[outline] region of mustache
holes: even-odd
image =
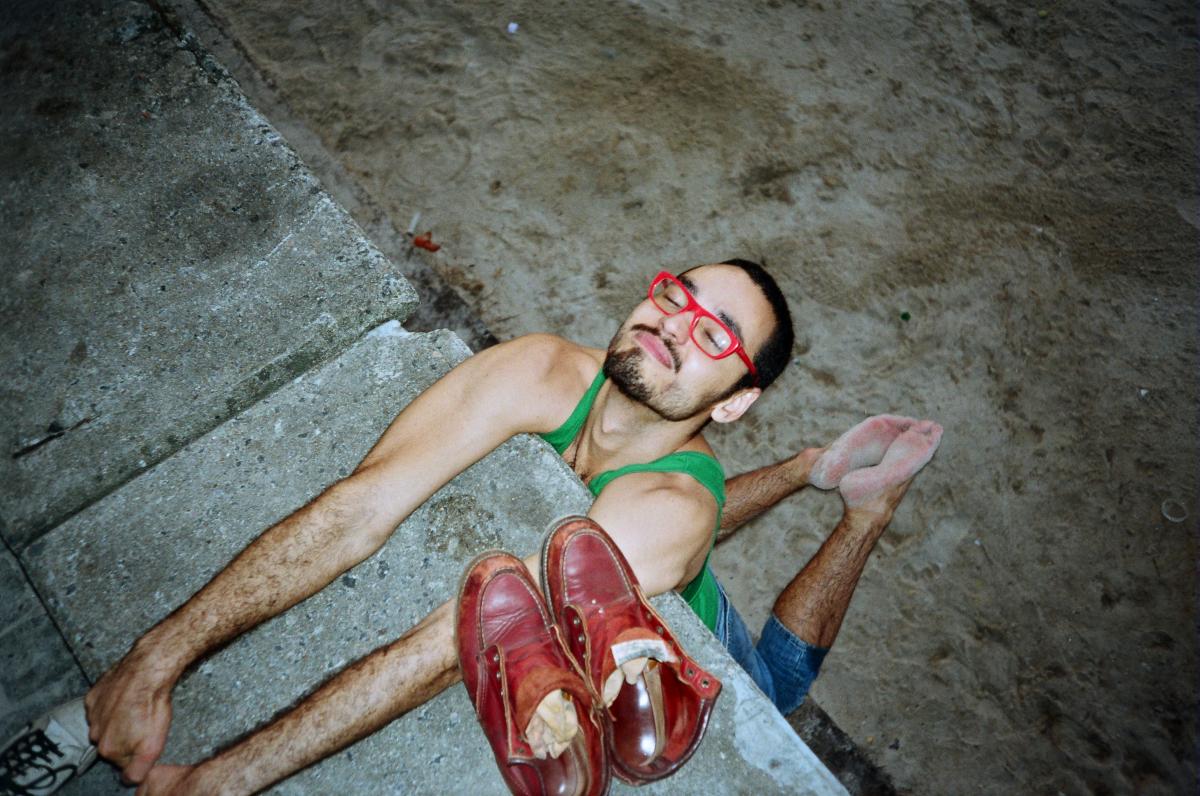
[[[658,331],[653,327],[642,324],[633,324],[630,328],[631,332],[640,331],[651,335],[658,339],[664,346],[667,350],[672,360],[675,372],[679,370],[680,364],[678,353],[675,344],[659,335]]]

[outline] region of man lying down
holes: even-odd
[[[656,276],[604,351],[548,335],[530,335],[486,349],[457,366],[402,410],[354,472],[258,537],[192,598],[140,638],[85,696],[32,723],[0,753],[0,777],[13,792],[51,793],[99,753],[145,794],[253,793],[379,729],[460,680],[454,600],[448,600],[401,637],[345,668],[286,714],[207,760],[188,765],[160,764],[171,717],[171,690],[188,666],[255,626],[313,594],[379,549],[405,518],[452,478],[514,435],[529,431],[548,440],[596,496],[586,521],[615,546],[648,597],[675,589],[785,715],[800,705],[837,635],[866,561],[917,472],[933,457],[943,429],[932,421],[887,415],[868,418],[826,447],[808,448],[782,461],[727,480],[702,432],[707,424],[736,422],[780,374],[790,358],[794,337],[787,303],[773,278],[755,262],[734,260]],[[780,594],[756,643],[707,564],[716,539],[809,485],[841,493],[845,512],[821,547]],[[565,687],[517,728],[531,758],[552,759],[571,746],[585,722]],[[621,676],[601,684],[614,692],[637,687],[656,662],[643,656],[626,662]],[[538,554],[532,554],[521,577],[540,585]]]

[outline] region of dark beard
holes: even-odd
[[[645,353],[638,349],[631,349],[619,352],[610,347],[603,364],[603,369],[606,376],[623,395],[636,402],[646,404],[652,396],[652,391],[643,378],[641,371],[641,365]]]
[[[654,392],[644,379],[642,372],[642,363],[647,355],[642,349],[635,347],[622,351],[617,349],[618,341],[622,334],[619,330],[610,343],[603,366],[604,372],[621,394],[633,401],[642,404],[666,420],[673,421],[684,421],[693,415],[694,407],[685,408],[667,405]],[[652,329],[636,324],[631,330],[654,333]],[[677,357],[670,345],[664,341],[672,358],[678,363]]]

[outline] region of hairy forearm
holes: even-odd
[[[454,604],[446,602],[400,639],[347,667],[283,717],[196,768],[193,776],[203,792],[230,794],[254,793],[372,733],[404,713],[420,705],[459,680],[453,632]]]
[[[730,537],[740,527],[808,484],[811,467],[824,449],[810,448],[777,463],[736,476],[725,483],[726,497],[718,543]]]
[[[379,514],[364,497],[365,485],[347,480],[334,484],[319,497],[259,536],[210,582],[139,641],[138,648],[167,662],[177,676],[193,661],[263,621],[278,614],[324,587],[340,574],[373,553],[387,536],[378,530]]]

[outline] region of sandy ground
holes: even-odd
[[[935,418],[947,428],[941,451],[913,488],[865,573],[845,628],[813,692],[816,699],[902,790],[920,793],[1179,793],[1195,791],[1197,346],[1196,19],[1192,2],[942,2],[474,3],[283,0],[203,0],[288,112],[354,185],[363,224],[405,229],[416,211],[443,249],[418,254],[501,339],[543,329],[602,346],[655,271],[736,256],[765,260],[792,299],[799,337],[792,368],[744,421],[711,437],[730,473],[830,440],[864,415],[888,410]],[[837,497],[811,491],[794,498],[719,550],[714,566],[753,625],[840,516]]]

